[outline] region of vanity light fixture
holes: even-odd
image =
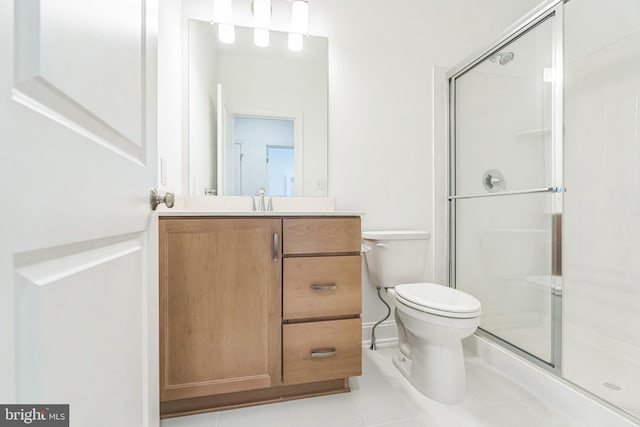
[[[291,51],[300,51],[303,46],[303,35],[308,33],[308,0],[294,0],[292,4],[291,15],[291,31],[288,36],[288,46]]]
[[[260,47],[267,47],[269,44],[269,27],[271,19],[271,0],[253,0],[252,5],[252,10],[254,17],[254,43]]]
[[[226,43],[233,43],[235,40],[235,28],[232,22],[232,9],[231,0],[213,0],[213,22],[218,22],[218,36],[221,42]]]

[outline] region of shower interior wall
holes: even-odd
[[[633,0],[572,0],[565,5],[566,76],[565,81],[565,182],[568,190],[565,195],[564,242],[563,376],[640,418],[640,282],[640,160],[640,2]]]

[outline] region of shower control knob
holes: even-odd
[[[491,193],[499,192],[500,191],[504,191],[506,187],[506,183],[503,176],[501,172],[497,170],[489,170],[484,173],[483,178],[483,185],[486,190]]]

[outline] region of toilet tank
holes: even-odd
[[[370,280],[374,286],[389,287],[405,283],[414,283],[424,281],[426,261],[428,250],[428,241],[430,237],[430,233],[426,231],[400,230],[396,231],[366,231],[362,233],[363,242],[369,249],[365,253],[367,267]]]

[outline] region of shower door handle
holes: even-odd
[[[538,193],[563,193],[567,190],[563,187],[544,187],[546,188],[541,188],[526,190],[504,191],[492,193],[473,194],[463,195],[454,195],[448,196],[448,200],[453,200],[468,199],[488,197],[495,197],[517,195],[529,194]]]

